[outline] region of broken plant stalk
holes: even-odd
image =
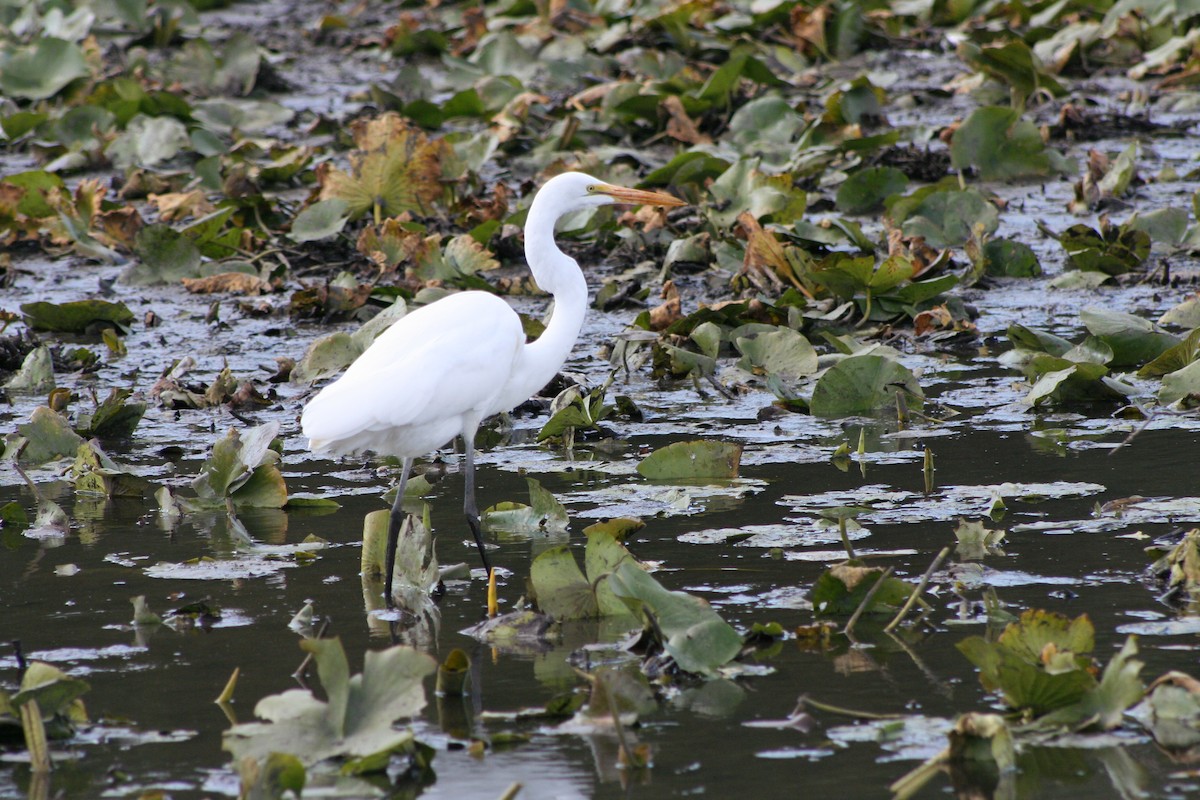
[[[920,599],[921,595],[927,586],[933,574],[950,552],[948,545],[942,549],[923,575],[914,591],[910,594],[909,598],[889,624],[884,628],[884,632],[890,632],[896,628],[911,609]]]
[[[893,567],[887,567],[879,577],[871,588],[863,598],[857,609],[848,621],[843,632],[847,637],[851,637],[852,631],[861,616],[869,606],[874,597],[882,587],[884,583],[891,575],[894,569]]]

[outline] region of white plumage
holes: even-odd
[[[339,454],[368,450],[404,459],[399,489],[392,511],[387,554],[385,598],[392,604],[392,576],[403,493],[413,459],[441,447],[458,434],[465,438],[465,512],[486,569],[491,567],[481,538],[474,496],[474,437],[480,421],[522,403],[554,378],[577,339],[586,312],[587,286],[577,262],[559,250],[553,240],[555,221],[575,210],[619,202],[665,206],[684,205],[670,195],[611,186],[583,173],[566,173],[549,180],[536,195],[526,220],[525,235],[526,258],[537,284],[554,297],[554,312],[544,333],[528,345],[518,316],[504,300],[485,292],[469,291],[452,295],[410,313],[393,323],[343,374],[308,403],[300,421],[313,452]]]

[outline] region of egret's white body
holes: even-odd
[[[465,442],[465,512],[487,570],[491,571],[479,530],[473,483],[474,436],[481,421],[524,402],[553,379],[571,351],[581,328],[587,305],[587,285],[577,261],[558,250],[553,238],[556,220],[575,210],[619,202],[670,206],[684,204],[670,195],[614,187],[582,173],[566,173],[549,180],[537,194],[527,216],[525,235],[526,259],[538,285],[554,297],[552,320],[536,341],[527,344],[519,317],[504,300],[487,292],[471,291],[454,294],[412,312],[393,323],[343,374],[308,403],[300,421],[313,452],[339,454],[368,450],[402,458],[404,464],[389,533],[386,598],[391,603],[391,584],[403,491],[414,458],[429,453],[461,434]]]

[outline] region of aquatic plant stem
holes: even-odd
[[[890,577],[895,568],[889,566],[879,577],[871,588],[867,593],[847,623],[843,633],[850,638],[854,627],[859,619],[883,585],[887,578]]]
[[[819,702],[803,695],[798,702],[797,709],[804,707],[810,707],[817,710],[848,717],[873,720],[890,720],[903,719],[907,715],[871,712],[852,709]]]
[[[910,594],[909,598],[889,624],[884,629],[884,633],[889,633],[897,627],[904,617],[918,601],[921,595],[927,586],[933,574],[950,552],[948,545],[942,549],[923,575],[914,591]]]

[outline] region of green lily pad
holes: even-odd
[[[982,250],[985,260],[985,272],[989,275],[1009,277],[1035,277],[1042,274],[1041,266],[1036,255],[1030,247],[1024,243],[1001,238],[988,239]]]
[[[150,482],[121,468],[93,442],[84,442],[80,446],[71,471],[77,493],[96,495],[106,497],[143,497],[152,494],[154,487]]]
[[[973,190],[959,191],[938,191],[928,195],[914,208],[903,223],[903,231],[906,236],[922,236],[933,247],[941,248],[961,246],[978,233],[992,234],[999,225],[999,215],[996,207],[979,193]]]
[[[861,562],[849,562],[833,566],[819,577],[813,587],[812,596],[813,607],[817,614],[828,616],[848,616],[854,613],[884,572],[882,568],[861,566]],[[913,587],[901,579],[888,576],[863,613],[895,613],[911,595]]]
[[[21,309],[26,325],[36,330],[56,331],[80,334],[98,332],[105,328],[116,328],[122,333],[129,333],[134,314],[124,303],[90,299],[63,303],[37,302],[22,304]]]
[[[525,534],[558,534],[565,533],[569,524],[569,518],[566,510],[560,502],[534,478],[527,477],[531,505],[509,502],[501,503],[487,509],[483,512],[481,520],[486,530]]]
[[[124,131],[109,144],[105,152],[117,167],[123,169],[133,167],[152,167],[171,159],[191,145],[187,129],[181,121],[169,116],[145,116],[140,114],[129,122]]]
[[[1065,726],[1075,728],[1086,722],[1086,727],[1110,730],[1122,724],[1126,711],[1142,700],[1145,692],[1145,687],[1139,676],[1144,663],[1134,658],[1138,651],[1135,637],[1129,636],[1122,648],[1105,667],[1098,684],[1073,705],[1055,710],[1040,721],[1050,727]]]
[[[1073,347],[1072,343],[1068,340],[1049,333],[1017,324],[1013,324],[1006,330],[1006,335],[1016,348],[1038,352],[1044,352],[1050,355],[1061,356]]]
[[[1090,654],[1094,647],[1094,628],[1085,614],[1072,621],[1061,615],[1031,608],[1023,613],[1017,623],[1011,623],[994,643],[977,636],[959,642],[958,649],[980,669],[980,680],[986,690],[1000,691],[1010,708],[1026,710],[1038,716],[1076,704],[1096,686]]]
[[[1188,329],[1200,328],[1200,295],[1184,301],[1173,307],[1163,314],[1157,322],[1161,325],[1171,325]]]
[[[330,238],[341,232],[349,218],[346,201],[335,198],[318,201],[300,212],[293,221],[289,236],[293,241],[300,242],[318,241]]]
[[[1058,153],[1047,148],[1036,125],[1021,118],[1019,110],[995,106],[979,108],[972,112],[954,134],[950,149],[952,166],[959,170],[974,166],[983,180],[1011,180],[1020,178],[1041,177],[1074,171],[1072,165]]]
[[[1158,401],[1163,404],[1170,404],[1188,400],[1188,406],[1200,405],[1200,361],[1195,361],[1188,366],[1164,376],[1158,395]]]
[[[1183,208],[1165,207],[1144,213],[1137,213],[1129,219],[1127,224],[1133,229],[1145,232],[1155,245],[1164,245],[1168,248],[1178,247],[1186,241],[1189,224],[1189,213]]]
[[[588,534],[585,555],[586,577],[580,570],[567,546],[563,545],[546,550],[534,559],[530,578],[538,608],[551,617],[560,621],[600,617],[615,618],[630,616],[630,608],[615,595],[607,579],[622,562],[635,560],[611,531],[591,530]]]
[[[1015,105],[1023,105],[1025,100],[1040,88],[1057,96],[1063,94],[1065,90],[1056,80],[1041,68],[1028,44],[1019,40],[1012,40],[980,47],[969,41],[963,42],[958,49],[958,55],[968,64],[1010,87],[1016,96]]]
[[[19,460],[27,464],[40,464],[56,459],[75,455],[83,439],[71,429],[69,422],[60,414],[43,405],[33,410],[29,423],[17,425],[17,433],[27,441]]]
[[[836,207],[843,213],[855,215],[869,213],[882,208],[887,197],[902,193],[908,185],[908,177],[901,171],[893,167],[867,167],[854,173],[839,187],[836,197]]]
[[[1068,261],[1073,268],[1083,271],[1100,272],[1110,276],[1124,274],[1134,270],[1142,264],[1150,254],[1151,242],[1149,235],[1144,231],[1125,226],[1111,226],[1102,218],[1100,231],[1083,224],[1073,225],[1059,236],[1059,242],[1067,253]]]
[[[615,406],[608,405],[605,401],[607,385],[603,385],[585,394],[579,387],[570,387],[558,396],[553,403],[551,416],[538,432],[537,438],[538,442],[567,435],[568,431],[583,431],[600,429],[598,424],[614,412]]]
[[[71,715],[80,697],[90,690],[90,686],[87,682],[69,675],[58,668],[43,662],[35,661],[30,663],[22,678],[19,691],[8,699],[14,710],[32,700],[36,701],[44,718]]]
[[[1153,323],[1131,314],[1099,308],[1086,308],[1080,314],[1081,321],[1091,334],[1109,345],[1113,352],[1112,366],[1142,365],[1154,359],[1181,342],[1179,338],[1159,330]]]
[[[114,388],[93,412],[81,412],[75,420],[75,428],[82,436],[105,438],[127,437],[131,435],[143,416],[147,407],[145,403],[137,402],[127,402],[131,394],[131,390]]]
[[[123,282],[136,285],[170,284],[179,282],[183,279],[201,277],[201,266],[202,256],[198,247],[193,240],[165,224],[148,225],[137,233],[133,251],[138,260],[127,268],[120,277]]]
[[[924,396],[916,377],[908,368],[893,359],[877,355],[851,356],[840,361],[822,375],[815,386],[810,406],[812,415],[822,417],[840,417],[872,413],[878,409],[896,405],[895,394],[904,393],[907,403],[920,405]]]
[[[278,466],[280,455],[270,446],[278,433],[279,425],[276,421],[244,430],[240,435],[233,427],[213,447],[212,455],[202,466],[199,474],[192,483],[201,503],[209,505],[223,505],[227,497],[240,506],[271,508],[282,508],[287,502],[287,490]]]
[[[5,383],[5,387],[12,390],[42,393],[47,392],[55,387],[55,381],[51,354],[48,346],[42,345],[29,352],[22,362],[20,369]]]
[[[744,357],[738,362],[738,366],[748,371],[773,375],[792,383],[802,377],[816,372],[818,368],[818,358],[815,350],[804,335],[787,327],[779,327],[772,331],[755,333],[737,338],[735,344]]]
[[[10,97],[28,100],[43,100],[54,96],[74,80],[89,76],[90,72],[83,51],[75,43],[52,37],[41,37],[27,47],[18,50],[6,59],[0,72],[0,90]]]
[[[1109,375],[1106,365],[1086,362],[1077,363],[1047,355],[1036,356],[1029,364],[1027,371],[1038,377],[1026,398],[1026,402],[1035,405],[1047,400],[1064,403],[1112,399],[1120,396],[1104,379]]]
[[[1200,326],[1193,330],[1180,342],[1165,351],[1141,368],[1138,372],[1140,378],[1159,377],[1182,369],[1200,359]]]
[[[362,757],[393,751],[413,742],[412,731],[393,728],[393,721],[414,716],[426,705],[423,680],[438,668],[435,659],[410,647],[400,645],[381,651],[366,651],[363,673],[351,677],[345,653],[339,639],[305,639],[300,646],[314,656],[327,701],[318,700],[309,690],[294,689],[263,698],[255,707],[255,715],[265,721],[237,724],[224,733],[222,745],[238,762],[246,757],[260,759],[275,753],[289,753],[308,765],[337,756]]]
[[[557,620],[563,621],[595,618],[600,612],[592,586],[581,571],[567,545],[559,545],[540,553],[532,562],[530,576],[530,581],[534,589],[537,606],[542,612]]]
[[[640,475],[651,480],[678,480],[729,479],[737,477],[742,450],[742,444],[714,441],[676,442],[654,451],[637,465],[637,470]]]
[[[662,637],[660,643],[665,651],[685,671],[708,675],[734,658],[741,650],[742,640],[735,630],[704,600],[685,593],[668,591],[643,569],[631,560],[620,564],[611,575],[610,584],[615,595],[640,612],[646,618],[653,618],[652,630]]]

